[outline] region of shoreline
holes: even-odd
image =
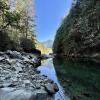
[[[0,52],[0,94],[0,100],[13,100],[11,99],[18,100],[46,100],[51,99],[49,100],[54,100],[54,98],[53,98],[55,93],[58,92],[59,89],[56,83],[55,83],[46,76],[38,74],[41,73],[36,69],[40,64],[40,59],[35,55],[31,53],[22,53],[15,51],[11,51],[9,50],[5,52]]]
[[[81,54],[77,55],[72,54],[74,55],[62,55],[56,54],[56,57],[59,58],[65,58],[71,60],[79,60],[83,61],[81,60],[86,61],[84,60],[92,61],[96,63],[100,63],[100,54],[98,53],[93,53],[95,54],[85,55],[79,55]]]

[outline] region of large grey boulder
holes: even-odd
[[[59,91],[58,85],[57,87],[57,84],[53,84],[55,83],[51,84],[53,83],[47,83],[46,85],[45,83],[45,88],[49,95],[51,95],[56,94],[54,93]]]
[[[43,89],[34,91],[34,92],[30,90],[20,89],[18,90],[14,88],[2,88],[4,89],[0,89],[0,100],[48,100],[48,97],[50,99],[49,100],[53,100],[53,98],[49,97],[47,93],[44,89],[43,91]]]

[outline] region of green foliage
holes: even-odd
[[[33,43],[33,41],[29,39],[25,38],[21,38],[21,44],[20,42],[21,46],[25,52],[30,52],[34,51],[35,47],[35,43]]]
[[[99,35],[100,31],[100,1],[98,0],[74,0],[73,4],[68,16],[66,16],[57,32],[54,43],[53,48],[54,53],[60,53],[66,55],[73,54],[71,53],[78,54],[78,53],[83,54],[96,52],[100,52],[100,33]]]
[[[7,11],[5,15],[5,20],[7,23],[9,25],[13,27],[17,28],[20,20],[20,14],[16,12],[12,12],[14,13]]]
[[[8,42],[10,42],[10,40],[6,32],[5,34],[3,31],[0,31],[0,50],[4,51],[6,48],[7,50]]]
[[[27,49],[29,49],[33,47],[34,48],[35,35],[34,34],[34,27],[32,23],[34,23],[34,21],[29,17],[28,12],[26,9],[20,9],[20,11],[17,11],[16,9],[13,11],[11,11],[9,3],[9,1],[6,1],[0,0],[0,30],[1,30],[0,34],[1,36],[0,39],[1,37],[0,44],[0,50],[2,50],[4,46],[5,46],[4,50],[8,49],[12,49],[14,50],[23,48],[22,49],[24,50],[27,46]],[[23,39],[22,38],[24,39],[23,42],[19,40]],[[4,34],[2,35],[1,35],[2,33]],[[26,47],[24,45],[26,44]],[[24,41],[25,43],[23,43]],[[7,46],[6,44],[7,42]],[[21,42],[22,44],[20,44]],[[23,44],[23,46],[21,45]]]
[[[8,35],[9,34],[5,32],[7,31],[0,30],[0,49],[1,51],[10,50],[17,50],[21,49],[19,45],[18,46],[18,42],[17,44],[16,41],[12,41]]]

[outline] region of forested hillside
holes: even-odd
[[[17,1],[13,0],[0,0],[0,51],[11,50],[23,51],[28,52],[32,52],[34,50],[39,49],[42,53],[46,52],[47,53],[51,53],[52,50],[48,50],[50,49],[44,47],[41,43],[37,42],[38,41],[36,37],[36,26],[35,22],[36,24],[35,17],[36,17],[35,12],[35,8],[33,0],[15,0]]]
[[[14,50],[26,50],[26,48],[28,48],[27,50],[34,48],[35,48],[34,45],[35,32],[34,30],[35,26],[33,25],[35,25],[33,20],[32,17],[30,17],[28,9],[25,5],[22,5],[18,3],[18,0],[16,2],[12,0],[0,0],[0,50],[4,51],[5,50],[9,49]],[[21,0],[20,0],[22,4],[26,4],[25,1]],[[20,11],[18,6],[18,5],[21,6]]]
[[[87,54],[100,53],[100,1],[98,0],[74,0],[72,6],[72,7],[69,13],[62,22],[62,23],[58,30],[57,29],[57,34],[56,34],[54,43],[53,48],[54,53],[58,53],[65,55],[82,55]]]

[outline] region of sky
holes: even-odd
[[[37,24],[36,31],[37,39],[41,42],[43,42],[49,40],[53,40],[55,36],[56,32],[62,21],[62,20],[66,14],[68,14],[70,7],[71,9],[72,0],[37,0],[35,1],[36,7],[36,17],[37,15],[36,20],[36,26]]]

